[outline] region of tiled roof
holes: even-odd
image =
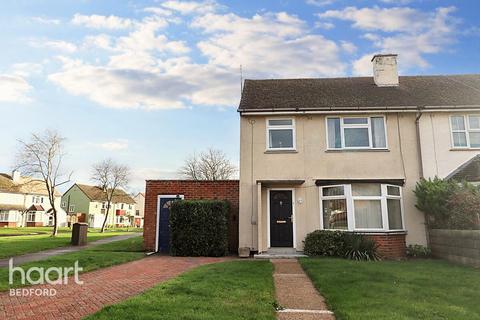
[[[33,179],[29,177],[21,177],[19,183],[14,183],[11,176],[4,173],[0,173],[0,192],[18,193],[39,195],[48,196],[48,192],[45,186],[44,180]],[[60,196],[60,192],[56,191],[56,196]]]
[[[399,76],[399,86],[393,87],[380,87],[376,86],[372,77],[333,78],[315,79],[291,79],[249,80],[245,81],[241,100],[238,111],[260,112],[265,111],[316,111],[343,110],[347,111],[356,110],[401,110],[432,106],[439,107],[473,106],[480,107],[480,74],[470,75],[420,76]]]
[[[90,200],[99,201],[106,201],[106,196],[104,191],[100,187],[81,184],[76,184],[87,196]],[[117,203],[135,204],[133,198],[124,191],[120,189],[116,189],[112,201],[112,202]]]
[[[452,172],[451,174],[447,176],[447,179],[450,179],[458,181],[480,182],[480,155],[476,155],[465,163]]]

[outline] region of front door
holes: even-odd
[[[177,200],[181,198],[174,196],[169,197],[161,197],[159,204],[159,216],[158,220],[159,224],[158,231],[158,251],[164,253],[169,253],[170,249],[170,226],[169,221],[170,209],[172,202]]]
[[[270,247],[293,247],[293,215],[292,190],[270,190]]]

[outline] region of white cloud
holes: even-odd
[[[61,40],[33,40],[28,43],[33,47],[38,48],[45,48],[63,52],[68,53],[72,53],[76,51],[77,51],[77,46],[73,43]]]
[[[326,22],[319,21],[315,22],[315,27],[321,29],[329,30],[334,28],[336,26],[332,23],[330,22]]]
[[[337,0],[306,0],[306,3],[310,5],[319,6],[324,6],[332,4]]]
[[[11,73],[18,76],[26,78],[31,77],[29,76],[40,74],[43,70],[43,65],[38,63],[17,63],[12,65],[11,69]]]
[[[399,53],[399,70],[404,71],[415,67],[424,68],[430,66],[425,55],[442,52],[445,48],[453,42],[458,22],[451,14],[455,11],[455,7],[442,7],[430,12],[425,12],[405,7],[381,8],[377,7],[369,8],[361,8],[349,7],[342,10],[330,10],[318,15],[322,19],[337,19],[351,21],[354,28],[367,31],[362,37],[372,42],[373,47],[379,52],[386,53]],[[371,75],[371,54],[367,54],[353,62],[352,70],[355,75]]]
[[[194,13],[198,14],[202,14],[210,12],[213,12],[217,10],[219,6],[216,2],[212,0],[200,1],[177,1],[171,0],[173,1],[166,1],[160,4],[164,7],[171,10],[180,12],[182,14],[190,14]]]
[[[81,25],[85,26],[89,28],[98,29],[113,29],[111,30],[120,29],[125,29],[129,28],[133,26],[133,22],[131,19],[118,17],[113,15],[108,16],[98,15],[94,14],[89,16],[87,15],[75,14],[73,17],[71,22],[76,25]]]
[[[357,47],[351,42],[345,41],[341,41],[341,48],[346,52],[350,54],[352,54],[356,52],[357,51]]]
[[[104,149],[108,151],[119,151],[128,149],[129,145],[129,141],[125,139],[117,139],[117,140],[100,143],[94,144],[96,146],[100,148]]]
[[[384,8],[376,7],[364,8],[348,7],[342,10],[329,10],[318,15],[321,19],[332,18],[349,21],[353,22],[353,27],[365,30],[378,30],[387,32],[400,31],[417,32],[415,31],[423,29],[430,19],[430,15],[415,9],[404,7]]]
[[[28,95],[32,88],[26,80],[22,77],[18,75],[6,74],[0,74],[0,102],[10,102],[25,103],[31,101]]]
[[[31,19],[32,21],[37,23],[46,24],[59,25],[61,22],[62,21],[58,19],[54,19],[45,17],[38,16],[36,17],[32,17]]]
[[[251,18],[244,18],[231,13],[222,15],[218,14],[207,14],[196,18],[193,22],[192,27],[201,29],[210,36],[205,40],[199,42],[198,46],[204,55],[208,57],[211,64],[237,69],[240,65],[244,66],[248,76],[261,77],[287,77],[328,76],[344,74],[345,66],[339,59],[339,48],[336,43],[318,34],[310,34],[307,30],[306,23],[298,17],[283,13],[255,15]]]
[[[117,35],[108,34],[88,35],[83,42],[83,48],[98,48],[106,50],[107,60],[98,60],[94,63],[81,59],[60,58],[64,68],[49,76],[50,80],[71,94],[83,96],[103,106],[111,108],[138,108],[150,110],[156,109],[185,108],[194,105],[217,106],[237,106],[240,93],[239,66],[243,65],[246,77],[295,77],[344,75],[347,66],[339,57],[342,52],[352,52],[356,46],[347,42],[339,44],[311,31],[306,22],[296,16],[284,12],[257,14],[251,17],[243,17],[230,13],[220,14],[216,2],[184,2],[168,1],[161,3],[161,11],[151,7],[143,10],[151,14],[140,20],[132,20],[132,29],[127,34]],[[193,62],[186,42],[170,39],[164,31],[180,14],[192,14],[192,18],[186,18],[182,21],[190,27],[189,31],[201,33],[202,40],[196,44],[208,62]]]

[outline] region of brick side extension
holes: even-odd
[[[379,245],[378,249],[378,253],[384,258],[389,259],[398,259],[406,257],[406,233],[392,233],[390,234],[384,234],[366,235],[375,241]]]
[[[183,195],[185,200],[204,199],[208,199],[227,200],[230,204],[229,239],[229,248],[231,252],[236,252],[238,248],[238,224],[239,202],[239,180],[211,181],[174,180],[146,180],[144,225],[144,245],[146,250],[155,251],[157,205],[158,195]]]

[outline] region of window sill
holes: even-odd
[[[298,153],[298,151],[296,150],[279,150],[269,149],[264,152],[266,154],[273,154],[290,153]]]
[[[400,234],[407,234],[407,231],[405,230],[395,230],[377,231],[368,231],[364,230],[354,231],[356,230],[352,231],[359,234],[372,235],[377,235]]]
[[[480,150],[480,148],[471,148],[465,147],[463,148],[451,148],[450,151],[476,151]]]
[[[351,152],[390,152],[390,150],[388,149],[328,149],[324,152],[330,153],[334,153]]]

